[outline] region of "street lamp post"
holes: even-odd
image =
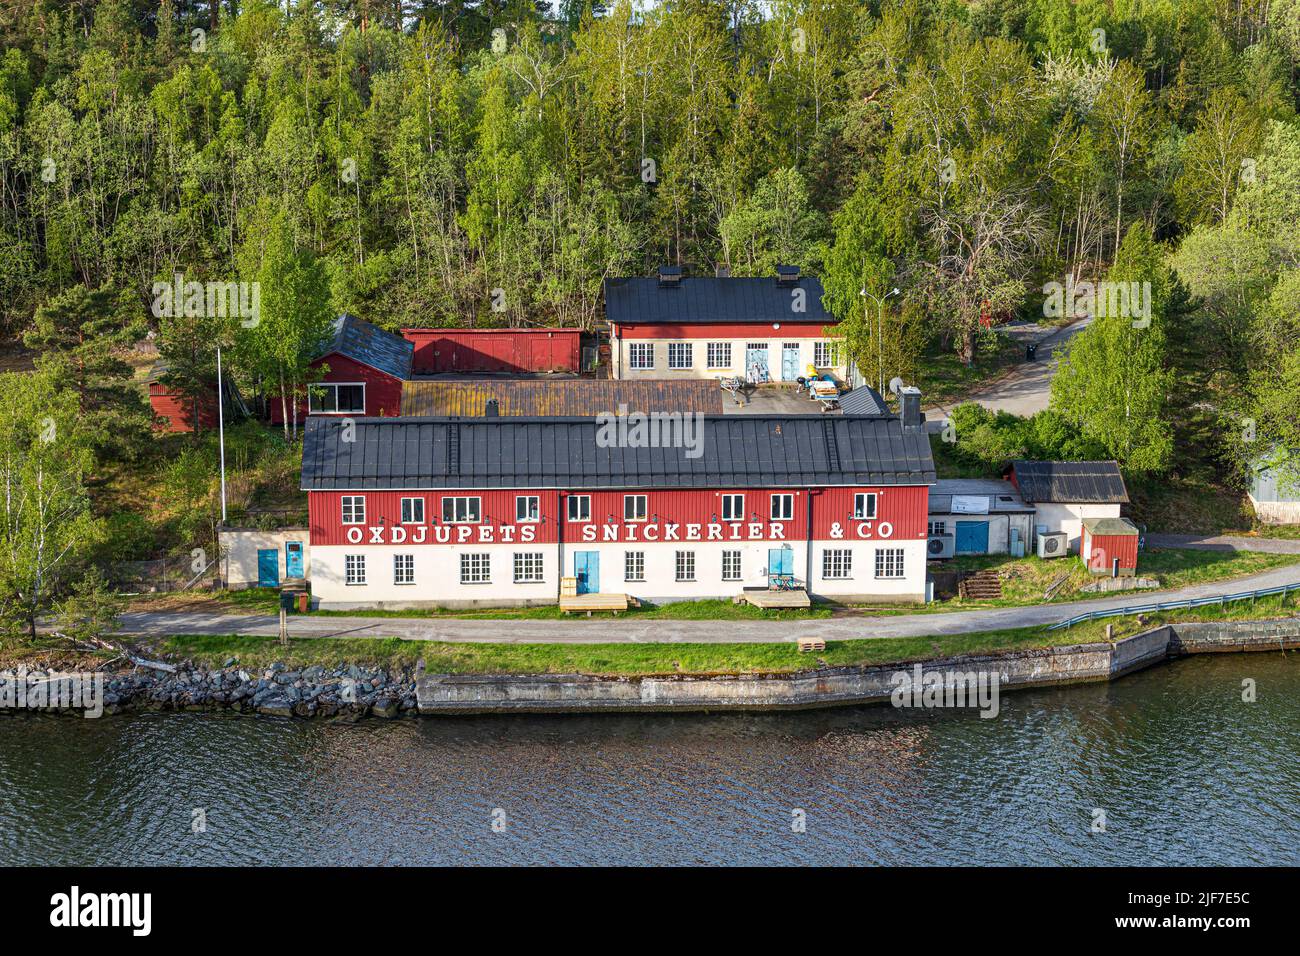
[[[224,449],[224,409],[222,381],[222,370],[221,349],[218,344],[217,351],[217,392],[219,423],[220,475],[220,485],[222,525],[226,524],[227,516]]]
[[[890,297],[899,294],[900,290],[896,287],[882,297],[878,297],[870,293],[863,287],[859,293],[864,297],[875,301],[878,307],[877,338],[878,362],[878,390],[882,396],[884,392],[883,373],[883,302]],[[866,305],[864,301],[864,316],[869,324],[869,315],[865,313]]]

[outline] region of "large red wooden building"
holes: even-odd
[[[357,419],[350,442],[337,421],[318,417],[307,422],[301,486],[309,493],[312,593],[323,607],[500,606],[557,602],[561,577],[575,577],[579,593],[617,592],[653,601],[733,596],[777,583],[837,601],[921,601],[925,592],[927,494],[935,469],[916,405],[899,417],[741,416],[703,417],[700,435],[671,447],[610,443],[594,418]]]
[[[413,369],[418,374],[463,373],[508,373],[563,372],[575,373],[579,371],[581,330],[575,328],[499,329],[411,328],[402,330],[402,335],[415,346]]]

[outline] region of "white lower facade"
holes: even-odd
[[[739,541],[735,542],[674,542],[453,546],[331,545],[312,548],[311,585],[313,601],[323,609],[430,607],[469,608],[558,603],[561,577],[575,577],[581,569],[589,592],[623,593],[653,603],[738,596],[745,588],[767,588],[770,568],[790,574],[796,587],[808,586],[808,542]],[[811,596],[844,603],[922,602],[926,587],[926,541],[812,541]]]
[[[1067,504],[1042,502],[1035,504],[1035,534],[1038,526],[1044,526],[1047,532],[1066,532],[1069,536],[1069,551],[1077,554],[1081,544],[1083,519],[1091,518],[1120,517],[1121,505],[1117,503],[1089,504]],[[1030,542],[1031,548],[1036,548],[1036,538]]]
[[[792,381],[800,377],[808,377],[812,368],[819,374],[829,373],[841,380],[846,379],[847,369],[843,361],[840,340],[828,339],[767,337],[774,333],[745,339],[640,339],[614,338],[613,343],[616,353],[613,363],[613,377],[623,379],[643,378],[654,379],[741,377],[753,381]]]

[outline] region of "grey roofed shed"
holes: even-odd
[[[597,419],[572,417],[476,419],[444,418],[353,418],[353,441],[345,441],[345,420],[332,417],[309,417],[305,428],[301,487],[305,490],[404,489],[575,488],[589,489],[830,486],[835,485],[928,485],[936,479],[928,438],[922,431],[904,432],[896,418],[856,418],[813,416],[705,416],[702,455],[690,459],[682,447],[600,447],[597,442]]]
[[[891,413],[880,393],[873,388],[863,385],[848,392],[839,398],[839,407],[845,415],[887,415]]]
[[[1022,498],[1027,502],[1068,503],[1126,503],[1130,500],[1119,468],[1115,461],[1029,461],[1020,460],[1012,462],[1011,469]]]
[[[952,500],[954,496],[965,497],[983,497],[988,499],[988,514],[1034,513],[1035,509],[1024,501],[1013,485],[1005,481],[980,479],[940,479],[930,488],[928,511],[931,515],[952,514]]]
[[[775,277],[686,277],[671,285],[661,285],[656,277],[616,278],[604,280],[605,314],[609,322],[616,324],[654,324],[814,322],[830,325],[837,321],[822,305],[823,288],[819,278],[805,276],[787,284],[779,284]],[[800,298],[792,294],[797,288],[805,293]],[[795,312],[797,302],[806,310]]]
[[[402,380],[410,379],[414,344],[400,335],[384,331],[373,324],[345,313],[336,318],[334,338],[321,354],[337,353]]]

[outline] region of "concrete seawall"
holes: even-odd
[[[888,702],[895,686],[892,676],[920,664],[923,674],[997,673],[1002,690],[1108,680],[1168,659],[1194,653],[1291,649],[1300,647],[1299,617],[1274,621],[1176,624],[1161,627],[1117,641],[880,665],[827,668],[790,674],[607,678],[582,675],[422,675],[415,684],[420,714],[762,711]]]

